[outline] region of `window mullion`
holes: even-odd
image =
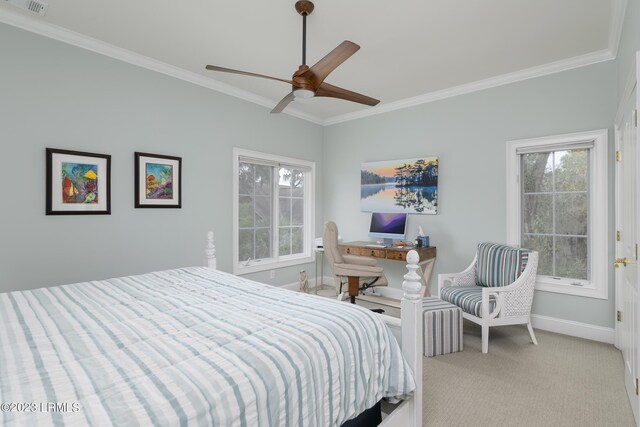
[[[292,170],[291,192],[290,194],[291,196],[289,200],[289,223],[291,227],[290,229],[289,236],[289,243],[291,250],[290,252],[293,253],[293,230],[294,226],[293,221],[293,199],[294,201],[293,194],[293,168]]]
[[[277,166],[272,168],[272,238],[272,249],[271,253],[273,257],[277,259],[280,257],[279,250],[279,169]]]
[[[306,172],[302,174],[304,178],[303,187],[302,207],[303,211],[302,213],[303,229],[303,237],[302,248],[304,253],[308,252],[309,243],[309,239],[313,237],[308,236],[308,230],[313,229],[314,225],[308,220],[307,203],[308,192],[307,189],[309,178],[308,174]]]
[[[592,187],[591,183],[592,169],[592,148],[587,151],[587,190],[586,194],[587,202],[587,280],[593,280],[592,275],[591,261],[592,255],[592,247],[591,243],[592,236],[591,219],[592,221],[591,195]]]
[[[256,169],[254,164],[253,167],[252,192],[251,199],[252,197],[253,220],[252,224],[253,234],[253,260],[257,259],[256,253],[257,239],[256,234],[257,236],[256,221],[256,187],[255,189],[256,183]]]
[[[553,276],[556,276],[556,253],[557,255],[556,246],[557,242],[556,235],[556,152],[551,152],[552,160],[552,270]]]
[[[520,158],[520,172],[519,177],[520,183],[519,181],[520,193],[520,210],[519,214],[520,218],[520,234],[519,239],[520,237],[519,245],[522,245],[524,241],[525,228],[524,219],[525,218],[524,213],[526,208],[525,201],[525,195],[524,178],[523,180],[524,172],[524,154],[519,156]]]

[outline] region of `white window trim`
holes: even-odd
[[[315,162],[237,148],[233,148],[233,180],[232,186],[233,236],[232,242],[233,274],[239,275],[269,270],[313,262],[314,261],[312,248],[315,225],[315,216],[313,207],[315,200],[316,189],[315,184]],[[247,266],[238,261],[239,251],[239,199],[238,195],[239,189],[239,161],[241,157],[261,159],[271,162],[303,166],[310,169],[309,178],[305,192],[305,219],[304,236],[305,246],[303,254],[291,255],[268,259],[254,260]],[[307,197],[306,191],[310,192]]]
[[[506,182],[507,188],[506,207],[507,243],[513,245],[519,245],[521,233],[521,215],[520,156],[516,154],[516,150],[520,148],[548,145],[562,145],[586,141],[593,141],[593,146],[590,157],[590,212],[591,218],[589,231],[591,240],[591,281],[560,280],[545,276],[538,276],[535,288],[537,290],[602,299],[608,299],[608,249],[609,245],[608,232],[609,225],[608,218],[608,172],[607,168],[608,154],[608,133],[606,129],[592,131],[528,139],[508,141],[506,149],[507,159],[507,171]],[[582,286],[571,285],[580,282]]]

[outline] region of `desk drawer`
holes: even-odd
[[[395,250],[397,251],[387,251],[386,256],[387,259],[398,260],[405,261],[406,259],[407,251],[401,251]]]
[[[339,247],[341,254],[360,255],[360,251],[361,249],[357,247],[341,247],[343,246]]]
[[[363,247],[340,247],[340,252],[343,254],[349,254],[359,256],[365,256],[377,258],[387,258],[385,249],[375,249]]]
[[[360,250],[360,255],[365,256],[367,256],[377,258],[386,258],[386,251],[382,249],[374,249],[364,248]]]

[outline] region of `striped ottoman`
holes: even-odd
[[[463,349],[463,321],[462,310],[458,307],[435,297],[423,298],[424,334],[424,355],[430,357],[464,350]]]

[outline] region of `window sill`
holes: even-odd
[[[264,271],[270,270],[314,262],[314,258],[312,256],[304,255],[296,258],[289,258],[282,260],[271,260],[273,259],[265,260],[253,261],[247,266],[242,263],[238,263],[234,265],[233,273],[236,275],[240,275]]]
[[[557,283],[552,283],[549,278],[542,277],[538,277],[535,286],[535,291],[540,291],[558,293],[592,298],[601,299],[608,299],[608,290],[605,285],[599,288],[592,283],[587,282],[583,285],[573,285],[567,280]]]

